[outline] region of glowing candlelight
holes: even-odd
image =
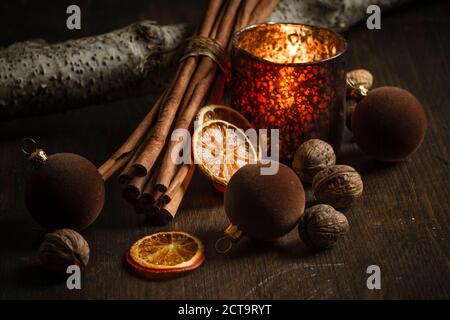
[[[345,73],[342,54],[345,50],[346,44],[343,38],[330,30],[301,24],[260,24],[243,29],[235,35],[233,42],[233,64],[232,105],[251,121],[258,128],[280,129],[280,154],[285,162],[291,159],[295,151],[302,142],[310,138],[321,138],[331,143],[335,148],[339,148],[344,126]]]

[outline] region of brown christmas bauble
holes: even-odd
[[[49,156],[43,163],[36,167],[29,178],[26,187],[25,199],[28,209],[35,220],[43,227],[49,230],[64,228],[69,228],[77,230],[81,230],[89,226],[98,216],[103,206],[105,197],[105,192],[104,181],[94,165],[90,161],[83,157],[72,153],[58,153]]]
[[[266,174],[260,170],[267,166],[260,163],[246,165],[237,171],[230,180],[225,192],[225,211],[231,223],[241,230],[247,236],[253,239],[266,241],[275,239],[284,235],[294,228],[304,211],[305,205],[305,195],[302,183],[293,170],[283,164],[271,161],[271,165],[278,165],[278,171],[274,174]]]
[[[367,96],[357,104],[352,117],[352,131],[357,143],[364,153],[378,160],[385,161],[399,161],[407,157],[415,151],[420,145],[424,138],[427,126],[427,119],[422,105],[411,93],[403,89],[395,87],[380,87],[369,92]]]

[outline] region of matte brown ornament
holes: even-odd
[[[370,91],[367,96],[358,103],[352,117],[352,132],[357,143],[364,153],[378,160],[385,161],[399,161],[404,159],[418,149],[424,138],[427,126],[427,119],[422,105],[411,93],[403,89],[395,87],[381,87]]]
[[[225,211],[232,225],[227,229],[232,234],[240,236],[241,233],[253,239],[266,241],[275,239],[284,235],[294,228],[304,211],[305,205],[305,195],[302,183],[297,176],[294,171],[284,164],[272,162],[271,165],[279,165],[278,172],[272,175],[262,174],[261,168],[267,167],[260,163],[246,165],[237,171],[232,177],[227,187],[225,194]]]
[[[29,211],[38,224],[48,230],[63,228],[69,228],[77,230],[81,230],[93,223],[98,216],[104,204],[105,194],[104,181],[94,165],[84,157],[70,153],[57,153],[47,157],[42,150],[38,149],[30,155],[29,159],[35,165],[35,169],[30,176],[26,184],[25,199]]]

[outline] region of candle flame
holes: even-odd
[[[292,63],[295,62],[295,57],[297,53],[298,49],[299,46],[301,41],[299,41],[300,39],[299,35],[297,33],[293,33],[288,35],[288,44],[287,48],[289,53],[290,59]]]

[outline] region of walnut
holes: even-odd
[[[336,157],[333,148],[327,143],[318,139],[310,139],[302,144],[295,153],[292,165],[293,168],[302,181],[307,182],[311,182],[317,173],[328,166],[336,164]]]
[[[348,72],[347,73],[347,79],[348,79],[353,82],[354,85],[359,86],[364,86],[365,89],[369,90],[372,88],[373,82],[373,75],[368,70],[364,69],[356,69]]]
[[[300,219],[298,228],[300,237],[307,246],[314,248],[328,248],[334,245],[338,240],[340,238],[348,232],[349,226],[347,218],[340,212],[328,205],[324,204],[319,204],[307,209]]]
[[[80,234],[73,230],[69,229],[61,229],[51,233],[46,234],[44,240],[39,249],[39,259],[42,265],[48,270],[61,273],[65,273],[68,266],[71,265],[77,265],[83,268],[87,266],[89,259],[89,255],[90,251],[89,246],[85,239]]]
[[[319,203],[323,203],[328,204],[336,208],[342,208],[350,206],[354,202],[362,195],[363,189],[363,183],[360,176],[356,170],[349,166],[345,165],[333,165],[322,170],[314,177],[312,185],[314,194]]]

